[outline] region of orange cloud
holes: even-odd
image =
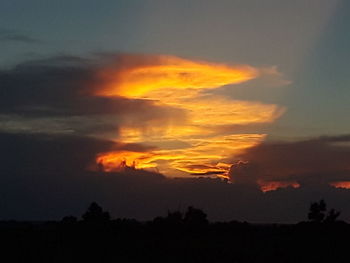
[[[350,189],[350,181],[337,181],[339,182],[334,182],[330,183],[330,185],[336,188],[349,189]]]
[[[228,173],[232,164],[230,157],[258,144],[264,139],[265,134],[235,134],[222,132],[222,127],[233,125],[242,125],[262,123],[271,123],[283,113],[284,109],[272,104],[265,104],[258,102],[231,100],[223,96],[215,95],[209,91],[225,85],[242,83],[258,77],[261,73],[259,69],[244,65],[232,66],[201,61],[193,61],[173,56],[124,56],[118,60],[118,66],[111,66],[101,70],[98,74],[105,84],[95,90],[94,95],[107,97],[120,96],[136,99],[148,100],[157,105],[174,107],[181,110],[185,116],[171,122],[153,122],[147,127],[140,128],[135,125],[124,125],[120,127],[118,140],[127,143],[138,143],[151,145],[159,148],[148,153],[126,152],[112,152],[100,154],[97,158],[97,162],[104,167],[106,171],[110,171],[122,165],[133,166],[137,168],[153,168],[169,176],[187,176],[204,175],[228,178]],[[172,144],[171,150],[166,146]],[[174,145],[174,141],[178,142],[178,146]]]
[[[151,98],[147,94],[153,91],[172,89],[188,90],[189,89],[201,89],[216,88],[224,85],[240,83],[256,77],[260,73],[255,68],[248,66],[240,66],[230,67],[226,65],[197,61],[193,61],[171,56],[160,55],[162,56],[146,56],[140,57],[124,56],[123,67],[103,69],[98,75],[102,78],[107,79],[106,86],[98,89],[96,93],[103,96],[116,96],[114,95],[136,98],[144,97]]]
[[[299,188],[300,186],[300,184],[296,182],[292,182],[274,181],[258,181],[258,185],[260,186],[261,191],[265,192],[272,191],[276,190],[280,188],[288,188],[286,187]]]

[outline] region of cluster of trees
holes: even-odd
[[[81,216],[84,222],[93,223],[103,223],[108,222],[111,218],[110,214],[108,211],[104,211],[101,206],[99,206],[96,202],[92,202],[85,213]],[[78,221],[77,217],[71,216],[65,216],[62,220],[63,223],[74,223]]]
[[[83,262],[88,261],[101,262],[167,262],[171,263],[186,262],[196,263],[227,262],[239,262],[243,263],[262,262],[308,262],[349,262],[348,251],[348,241],[350,234],[350,225],[336,220],[340,213],[332,209],[328,210],[325,201],[321,200],[310,205],[308,216],[309,221],[291,225],[282,225],[276,224],[266,225],[252,224],[234,221],[209,223],[206,215],[201,209],[189,207],[184,211],[169,211],[165,217],[157,217],[152,221],[143,223],[130,219],[112,219],[109,213],[96,203],[91,203],[79,221],[76,217],[70,216],[64,217],[61,222],[30,223],[26,222],[0,222],[0,242],[2,246],[3,258],[7,258],[4,253],[7,253],[12,262]]]
[[[208,224],[207,214],[200,209],[189,206],[185,212],[175,211],[168,211],[167,217],[157,217],[153,220],[156,223],[162,224],[163,223],[175,225],[203,226]],[[334,209],[327,210],[326,202],[322,199],[321,201],[311,203],[308,214],[307,215],[309,222],[318,223],[333,223],[337,221],[339,216],[340,216],[341,212]],[[83,222],[92,223],[105,223],[111,220],[110,212],[104,211],[102,207],[95,202],[92,202],[85,213],[82,216]],[[71,216],[65,216],[62,220],[63,223],[73,223],[78,221],[77,217]]]
[[[319,202],[315,202],[310,205],[308,216],[309,221],[317,223],[333,223],[337,221],[337,219],[340,215],[340,211],[336,211],[335,209],[331,209],[327,211],[327,206],[324,200],[320,200]]]
[[[176,224],[180,225],[183,224],[191,226],[204,226],[209,223],[207,217],[206,213],[199,209],[189,206],[185,212],[175,211],[168,211],[167,217],[156,217],[153,222],[161,223],[165,223]],[[92,202],[85,213],[82,216],[82,221],[88,223],[97,223],[101,224],[106,223],[112,219],[108,211],[104,211],[102,207],[97,204],[96,202]],[[65,216],[62,220],[63,223],[74,223],[78,221],[77,217],[71,216]]]
[[[186,211],[187,212],[183,213],[179,211],[173,211],[175,212],[168,211],[168,213],[166,217],[156,217],[154,220],[155,223],[159,223],[159,224],[163,223],[175,225],[184,225],[202,227],[200,226],[205,226],[208,224],[207,215],[202,210],[189,206]]]

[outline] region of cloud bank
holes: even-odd
[[[273,104],[265,104],[260,102],[242,101],[230,99],[223,95],[214,94],[215,90],[226,85],[236,85],[267,74],[276,75],[276,70],[262,70],[245,65],[227,65],[200,61],[196,61],[165,55],[125,55],[114,59],[108,67],[98,71],[98,77],[102,79],[105,85],[95,87],[94,95],[105,97],[119,96],[136,99],[152,101],[155,105],[173,107],[183,111],[185,118],[169,123],[154,123],[145,129],[124,125],[120,130],[120,139],[127,142],[144,143],[157,146],[160,148],[147,154],[119,152],[107,153],[99,157],[97,161],[109,171],[113,170],[114,165],[116,170],[120,164],[134,165],[138,168],[154,168],[163,173],[173,176],[208,175],[227,178],[227,174],[231,165],[227,159],[231,154],[240,152],[262,141],[265,135],[255,133],[247,134],[237,133],[230,127],[272,122],[282,114],[284,109]],[[172,149],[168,150],[163,147],[172,142]],[[176,148],[174,142],[180,143]],[[181,146],[185,144],[185,149]]]
[[[191,60],[164,55],[103,54],[92,58],[63,56],[25,62],[11,69],[0,71],[1,98],[0,109],[0,131],[15,133],[36,133],[84,136],[106,139],[125,144],[138,144],[151,150],[147,152],[126,150],[101,153],[96,154],[96,170],[102,167],[107,171],[117,170],[123,165],[156,171],[171,176],[215,176],[227,178],[230,167],[229,157],[261,142],[266,135],[262,133],[243,133],[235,130],[238,126],[242,127],[272,123],[283,113],[284,109],[274,104],[252,101],[235,100],[224,95],[215,94],[216,90],[225,85],[235,85],[267,75],[278,75],[276,69],[270,70],[256,68],[246,65],[229,65]]]
[[[243,161],[238,161],[231,169],[230,176],[233,181],[243,184],[259,184],[266,187],[266,190],[274,189],[280,186],[284,187],[289,186],[299,187],[301,185],[332,185],[338,187],[349,188],[350,176],[350,147],[349,143],[350,139],[349,135],[343,135],[341,136],[327,136],[300,141],[288,142],[275,142],[263,143],[248,150],[238,158]]]
[[[60,157],[47,164],[47,170],[51,166],[58,171],[66,168],[70,171],[78,162],[81,171],[114,173],[126,170],[145,169],[152,173],[163,174],[169,177],[203,177],[228,179],[235,185],[244,185],[267,192],[281,188],[298,188],[310,185],[330,186],[349,189],[349,136],[315,138],[293,142],[276,142],[262,143],[267,134],[254,132],[254,127],[271,123],[283,113],[283,107],[256,101],[235,100],[227,94],[218,92],[224,85],[226,90],[233,84],[232,88],[241,83],[245,85],[252,79],[272,79],[277,83],[276,76],[281,78],[280,85],[288,84],[275,67],[260,69],[245,65],[228,65],[188,60],[171,56],[155,55],[106,54],[92,58],[64,56],[24,62],[11,69],[0,71],[1,96],[0,101],[0,131],[5,135],[12,134],[34,136],[37,145],[64,139],[69,141],[73,138],[91,141],[102,146],[84,152],[84,147],[76,147],[82,150],[81,157],[74,161]],[[23,152],[33,156],[41,161],[46,156],[42,154],[36,155],[36,147],[32,144]],[[21,152],[18,157],[13,157],[13,168],[21,159]],[[69,156],[68,151],[76,151],[67,145],[67,152],[61,155]],[[36,167],[29,162],[24,167]],[[13,148],[8,151],[16,152]]]
[[[159,215],[165,215],[168,210],[183,209],[190,205],[203,209],[209,216],[210,220],[246,220],[250,222],[296,222],[305,220],[310,202],[324,198],[329,206],[342,211],[342,220],[350,220],[350,210],[348,204],[350,196],[350,191],[317,184],[303,185],[296,189],[289,187],[264,193],[254,184],[230,184],[219,179],[205,178],[182,178],[172,179],[159,174],[140,170],[129,169],[119,173],[115,172],[108,173],[101,171],[91,172],[84,169],[87,161],[92,160],[98,152],[117,150],[147,151],[150,149],[139,149],[137,145],[116,145],[112,141],[80,136],[31,134],[10,134],[0,133],[0,154],[2,162],[0,169],[0,204],[1,212],[0,219],[35,220],[61,219],[64,215],[73,215],[80,216],[86,209],[89,203],[96,201],[111,213],[113,217],[123,217],[136,218],[142,220],[152,219]]]

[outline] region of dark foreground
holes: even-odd
[[[79,262],[174,262],[178,263],[185,262],[307,262],[349,262],[350,226],[343,222],[325,223],[301,223],[294,225],[253,225],[246,223],[233,222],[227,223],[208,223],[204,221],[195,222],[179,220],[176,216],[165,218],[157,218],[151,222],[143,223],[132,220],[125,220],[77,221],[73,218],[67,218],[60,222],[50,222],[37,224],[14,222],[0,222],[1,256],[3,261],[8,254],[9,258],[5,262]]]

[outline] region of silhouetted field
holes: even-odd
[[[342,221],[303,222],[292,225],[257,225],[241,222],[209,223],[204,212],[198,209],[189,207],[186,213],[174,212],[169,212],[167,217],[158,217],[149,222],[140,222],[130,219],[119,219],[111,220],[108,214],[95,204],[82,217],[80,221],[73,217],[65,217],[61,222],[51,222],[35,223],[8,221],[0,223],[0,237],[2,244],[2,257],[9,256],[8,262],[80,262],[90,261],[95,262],[206,262],[349,262],[348,252],[350,232],[350,225]]]

